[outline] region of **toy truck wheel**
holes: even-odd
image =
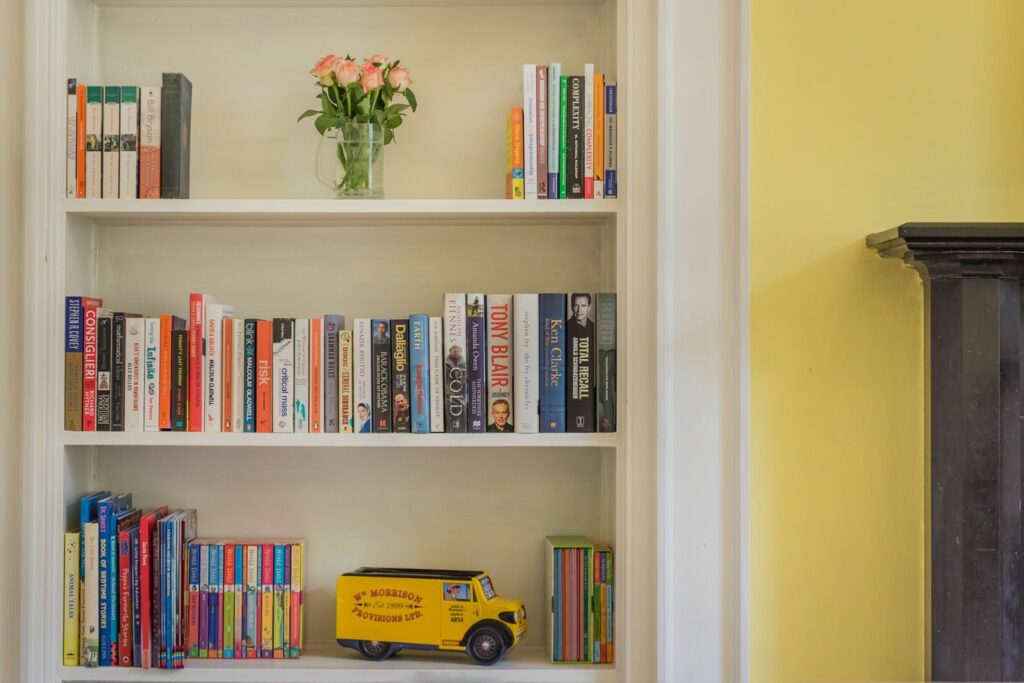
[[[396,648],[390,643],[378,641],[364,640],[359,642],[358,648],[361,654],[368,659],[375,661],[382,661],[394,654]]]
[[[495,628],[488,626],[483,626],[475,631],[469,639],[467,645],[468,653],[478,664],[491,665],[501,660],[507,649],[501,633]]]

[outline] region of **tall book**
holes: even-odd
[[[139,197],[150,199],[160,198],[161,168],[161,88],[152,86],[141,88],[139,146]]]
[[[143,391],[144,395],[143,412],[143,419],[144,431],[161,431],[161,411],[163,407],[160,398],[161,353],[162,347],[160,340],[161,318],[145,318],[144,323],[144,346]],[[169,408],[168,404],[167,428],[170,428]]]
[[[544,65],[537,65],[535,78],[536,86],[536,128],[537,150],[537,199],[548,199],[548,137],[547,133],[548,117],[547,107],[548,91],[548,67]]]
[[[411,427],[412,433],[430,433],[430,358],[429,317],[422,314],[410,315],[410,381]]]
[[[594,194],[596,200],[604,197],[604,99],[605,87],[603,73],[594,73],[593,90],[593,156],[594,170],[593,174]]]
[[[205,425],[205,378],[207,345],[206,340],[206,328],[207,306],[216,302],[211,296],[200,293],[191,293],[189,297],[189,356],[188,379],[189,384],[188,399],[188,432],[203,432]]]
[[[338,431],[344,433],[352,433],[355,429],[355,410],[353,401],[354,391],[353,352],[353,334],[351,330],[339,330],[337,348],[338,364]]]
[[[99,309],[97,317],[97,368],[96,391],[96,431],[111,431],[111,413],[113,362],[113,312],[106,309]]]
[[[162,198],[180,199],[189,197],[190,165],[190,143],[192,84],[182,73],[163,73],[161,113],[161,172],[160,181]]]
[[[168,430],[172,429],[170,412],[171,408],[171,395],[172,373],[171,355],[172,351],[171,338],[172,330],[186,330],[186,320],[177,316],[165,314],[160,316],[159,321],[160,327],[159,331],[160,339],[159,355],[160,359],[159,366],[159,426],[161,430]]]
[[[576,198],[584,198],[585,146],[584,76],[568,76],[568,103],[567,159],[566,164],[568,177],[567,190],[567,197],[571,199]]]
[[[444,356],[443,349],[444,345],[443,324],[442,317],[428,317],[429,381],[429,432],[434,433],[444,433],[444,413],[445,409],[444,394]]]
[[[537,199],[538,157],[537,131],[536,64],[523,64],[523,107],[524,129],[523,137],[524,151],[524,165],[525,199]]]
[[[63,613],[63,662],[65,666],[79,666],[79,646],[80,634],[79,630],[80,610],[80,577],[79,573],[80,561],[80,532],[66,532],[64,536]]]
[[[83,299],[82,303],[83,317],[83,351],[82,390],[82,431],[96,431],[98,366],[98,347],[99,315],[102,310],[102,300],[96,299]]]
[[[243,432],[256,432],[256,351],[257,321],[253,319],[246,319],[244,323],[244,363],[243,378],[244,386],[243,409]]]
[[[598,293],[596,318],[597,370],[596,385],[597,432],[616,432],[616,383],[617,379],[616,346],[617,302],[615,293]]]
[[[541,293],[539,299],[540,341],[541,345],[540,368],[540,432],[559,433],[565,431],[566,384],[565,379],[565,320],[567,307],[565,294],[557,293]]]
[[[209,432],[222,432],[223,373],[224,369],[223,346],[223,320],[234,315],[234,306],[216,303],[211,303],[206,306],[205,319],[205,340],[204,375],[203,380],[205,424],[203,430]]]
[[[604,196],[612,198],[617,196],[617,83],[609,83],[605,85],[604,106],[604,153],[605,157],[604,164]]]
[[[84,358],[84,306],[102,307],[102,300],[76,296],[70,296],[65,299],[65,377],[64,381],[65,391],[65,430],[82,431],[83,374]]]
[[[255,399],[256,403],[255,416],[255,431],[261,433],[273,431],[273,349],[273,326],[271,321],[259,319],[256,323],[256,349],[255,354],[256,382]]]
[[[391,321],[392,339],[392,409],[393,431],[397,433],[409,433],[411,429],[409,334],[409,319],[397,319]]]
[[[324,377],[324,431],[328,433],[336,433],[340,431],[339,418],[339,358],[338,354],[339,332],[344,326],[342,316],[335,314],[326,314],[323,319]]]
[[[65,197],[70,199],[77,197],[77,143],[78,95],[77,80],[70,77],[67,81],[66,118],[66,174]]]
[[[392,381],[391,372],[391,337],[390,320],[384,319],[372,319],[371,357],[372,371],[372,398],[373,432],[392,432],[393,424],[391,386]]]
[[[130,432],[140,432],[144,430],[144,367],[145,345],[145,319],[140,317],[131,317],[126,320],[126,353],[125,376],[125,413],[124,430]]]
[[[445,412],[445,432],[462,433],[467,432],[467,368],[465,355],[466,341],[466,295],[462,293],[445,294],[444,303],[444,390]]]
[[[139,314],[115,312],[113,316],[112,365],[113,370],[112,383],[111,410],[111,431],[125,431],[126,373],[127,351],[127,320],[142,318]]]
[[[169,407],[170,427],[171,431],[186,431],[188,418],[187,407],[188,334],[187,330],[180,328],[171,329],[170,346],[171,352],[169,356],[171,376],[171,383],[169,397]]]
[[[558,199],[564,199],[568,197],[568,132],[569,122],[568,99],[568,90],[569,76],[561,75],[559,81],[559,113],[558,168],[559,174],[558,183]]]
[[[514,294],[513,310],[514,314],[514,347],[513,362],[515,369],[513,394],[515,402],[515,433],[535,433],[539,431],[539,380],[540,376],[539,359],[539,332],[538,295],[534,293]]]
[[[594,302],[595,298],[593,293],[571,293],[568,298],[566,333],[567,383],[566,432],[594,432],[596,415],[595,377],[596,373],[596,338],[594,316]]]
[[[103,158],[103,86],[87,86],[86,118],[86,198],[93,199],[102,198]]]
[[[486,302],[488,342],[487,354],[488,370],[487,432],[514,432],[513,387],[513,302],[512,295],[505,294],[487,295]]]
[[[103,119],[102,193],[102,198],[118,198],[119,188],[120,94],[121,90],[119,86],[105,86],[104,90]]]
[[[560,101],[561,64],[556,62],[548,65],[548,95],[546,103],[548,119],[546,128],[547,136],[548,172],[547,187],[549,199],[559,199],[559,145],[561,114]]]
[[[294,366],[295,362],[294,345],[294,318],[273,318],[273,432],[294,432]]]
[[[86,129],[87,89],[85,85],[77,84],[76,125],[76,166],[75,170],[76,180],[76,198],[85,198],[86,194]]]
[[[485,295],[480,292],[466,295],[466,332],[467,354],[467,431],[473,433],[482,433],[486,431],[487,393],[486,387],[488,368],[486,359],[487,347],[487,339],[485,319]]]
[[[82,664],[89,668],[99,666],[100,633],[99,626],[99,567],[98,563],[99,527],[97,522],[90,522],[83,525],[83,547],[81,551],[85,558],[84,567],[82,611],[83,626],[80,647],[83,653]]]
[[[139,122],[139,88],[135,86],[121,86],[121,95],[119,165],[119,198],[136,198],[138,194],[138,144]]]
[[[353,339],[353,373],[354,385],[353,400],[355,407],[355,432],[360,433],[368,433],[373,431],[372,405],[373,384],[371,319],[360,318],[355,320]]]
[[[583,113],[583,184],[584,198],[590,199],[594,198],[594,102],[594,66],[591,62],[584,67],[584,83],[582,107]]]
[[[243,432],[245,419],[244,413],[245,407],[245,319],[232,320],[230,362],[232,386],[230,431],[237,432]],[[227,343],[224,348],[227,350]]]
[[[299,318],[294,321],[294,385],[293,389],[294,401],[294,431],[298,433],[309,433],[309,319]]]
[[[309,335],[309,432],[314,433],[319,433],[323,431],[323,379],[324,375],[323,318],[312,318],[309,322],[310,326]]]
[[[523,156],[523,110],[520,106],[509,110],[506,121],[506,190],[505,199],[525,199],[524,161]]]

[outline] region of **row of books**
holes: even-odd
[[[616,430],[616,300],[615,293],[445,294],[443,316],[415,314],[403,319],[356,319],[351,330],[346,329],[344,315],[327,315],[322,318],[236,319],[234,307],[217,303],[210,295],[190,294],[188,321],[173,315],[149,317],[107,310],[100,299],[75,296],[66,297],[65,392],[65,429],[74,431],[349,432],[612,432]]]
[[[617,197],[617,83],[605,81],[604,74],[594,72],[594,64],[585,64],[583,75],[562,75],[560,62],[547,65],[525,64],[523,68],[523,106],[511,108],[506,121],[506,199],[596,199]]]
[[[549,654],[552,662],[609,663],[614,662],[614,570],[613,553],[607,546],[596,544],[581,536],[552,536],[547,538],[547,566],[549,607],[548,620],[548,636]]]
[[[83,85],[73,78],[67,80],[66,173],[66,198],[189,198],[189,175],[192,83],[181,73],[163,73],[161,87]]]

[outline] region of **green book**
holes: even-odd
[[[559,92],[560,108],[559,106],[560,118],[559,133],[558,137],[559,141],[559,178],[558,199],[565,199],[567,196],[567,139],[568,117],[567,98],[568,100],[568,76],[560,76]]]

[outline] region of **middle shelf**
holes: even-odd
[[[411,434],[407,433],[375,434],[232,433],[200,432],[93,432],[61,431],[60,436],[65,446],[244,447],[373,448],[411,447],[416,448],[615,448],[619,445],[618,433],[612,433],[462,434]]]

